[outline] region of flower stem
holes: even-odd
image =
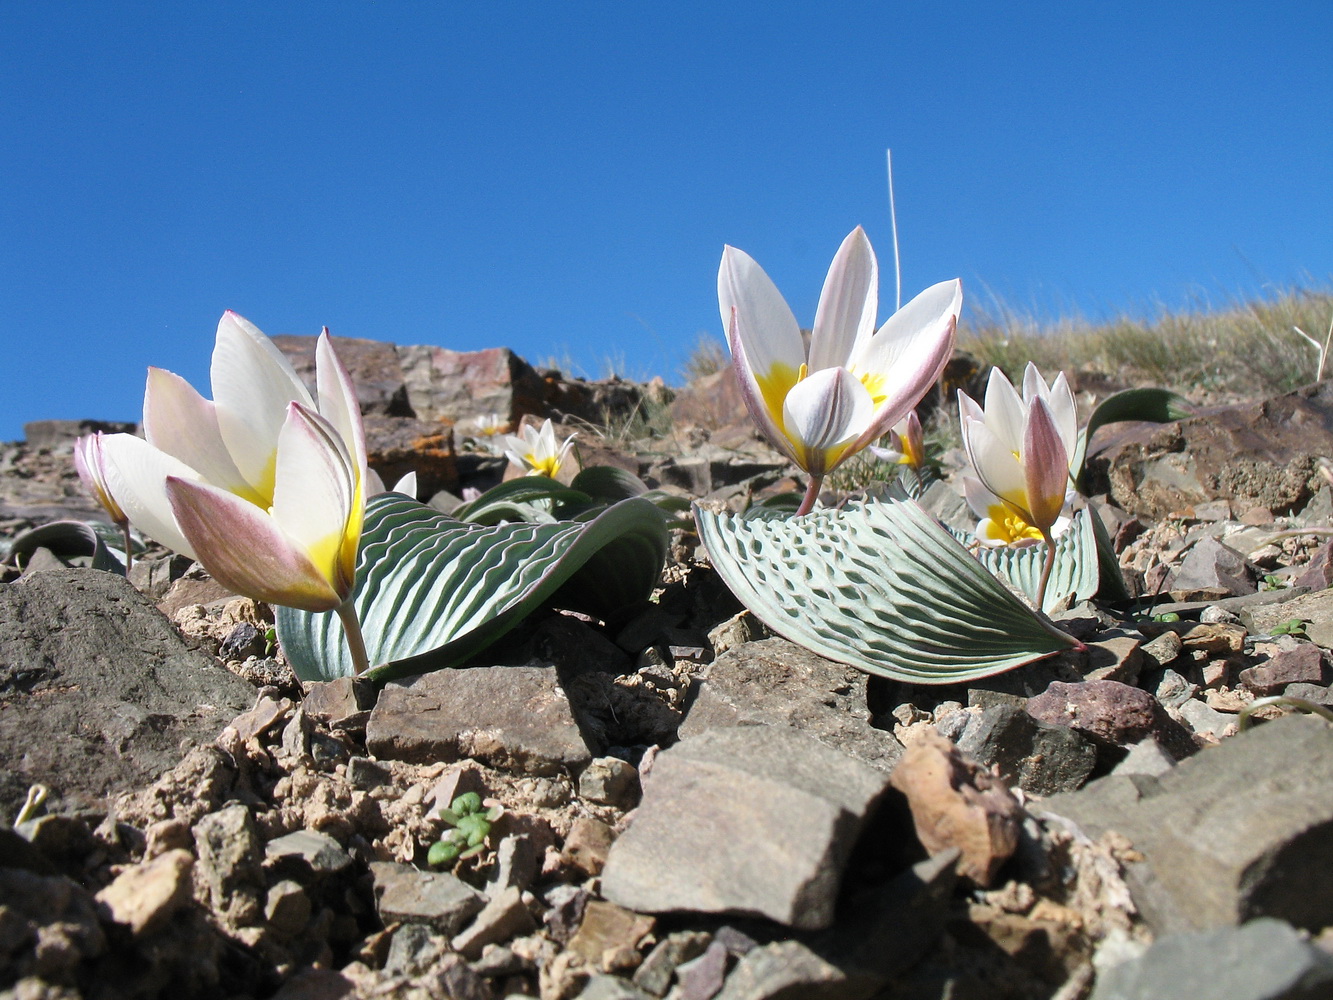
[[[335,609],[342,623],[354,666],[354,675],[358,676],[369,667],[368,657],[359,621],[352,599],[350,597]]]
[[[1053,569],[1056,553],[1055,543],[1049,529],[1042,529],[1043,539],[1047,549],[1046,557],[1040,578],[1036,601],[1038,611],[1044,611],[1044,599],[1049,579]]]
[[[797,517],[809,513],[817,501],[824,477],[812,475],[808,487],[796,512]]]
[[[125,575],[128,580],[133,565],[132,546],[129,521],[125,520],[119,523],[124,539],[126,560],[125,558]]]

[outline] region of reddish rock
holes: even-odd
[[[1239,676],[1245,687],[1259,695],[1279,694],[1288,684],[1299,683],[1326,684],[1331,677],[1320,648],[1312,643],[1302,643],[1295,648],[1280,651],[1264,663],[1242,670]]]
[[[1316,551],[1299,575],[1292,581],[1293,587],[1307,587],[1313,590],[1320,590],[1333,586],[1333,542],[1327,542]]]
[[[362,339],[334,337],[333,342],[339,359],[347,369],[353,381],[363,413],[407,417],[414,415],[409,399],[403,369],[398,356],[398,349],[391,343]],[[292,364],[297,373],[309,387],[315,384],[315,347],[317,338],[313,336],[280,335],[270,338]]]
[[[386,486],[390,487],[409,472],[416,472],[418,481],[418,495],[428,497],[441,490],[457,491],[458,476],[453,429],[445,424],[405,417],[370,414],[364,418],[368,453],[368,465],[380,475]]]
[[[527,362],[507,348],[493,348],[472,352],[461,352],[433,346],[410,346],[396,349],[404,372],[408,398],[413,414],[424,420],[441,420],[456,423],[494,412],[515,427],[525,414],[545,415],[547,389],[542,379]]]
[[[1095,680],[1078,683],[1052,682],[1044,693],[1028,700],[1026,710],[1033,718],[1050,724],[1068,726],[1104,746],[1126,748],[1152,736],[1178,759],[1193,751],[1193,744],[1184,728],[1172,719],[1154,697],[1142,689],[1111,680]]]

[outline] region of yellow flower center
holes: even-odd
[[[1006,506],[994,505],[989,508],[988,514],[993,526],[993,536],[998,538],[1006,545],[1024,541],[1033,540],[1041,541],[1043,537],[1041,531],[1028,523]]]
[[[529,474],[535,474],[554,479],[560,467],[559,455],[550,455],[542,457],[530,453],[524,456],[525,463],[529,468]]]
[[[859,374],[853,371],[856,376],[866,388],[871,397],[873,405],[877,408],[887,399],[888,394],[886,386],[887,380],[883,374],[878,372],[867,372]],[[914,460],[913,464],[920,464]]]

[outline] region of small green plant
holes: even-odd
[[[481,796],[475,792],[467,792],[455,798],[449,808],[440,811],[440,817],[453,827],[442,838],[430,847],[427,857],[428,864],[433,867],[441,867],[479,854],[486,849],[486,843],[491,831],[492,825],[503,813],[503,807],[498,804],[483,812]]]
[[[1177,613],[1171,612],[1152,615],[1152,622],[1165,623],[1172,623],[1181,621],[1181,616]]]
[[[1296,618],[1292,618],[1273,627],[1269,633],[1273,635],[1286,635],[1301,638],[1308,638],[1306,631],[1307,620]]]
[[[277,630],[275,626],[271,626],[265,630],[264,635],[265,646],[264,653],[264,657],[271,657],[276,649],[278,642]]]
[[[1288,585],[1287,581],[1276,574],[1268,574],[1263,577],[1261,585],[1261,589],[1266,590],[1276,590],[1285,589]]]

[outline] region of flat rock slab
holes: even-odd
[[[866,697],[867,675],[849,666],[831,661],[779,637],[744,644],[728,651],[711,664],[678,732],[682,740],[716,727],[763,724],[794,727],[825,744],[884,771],[891,771],[904,750],[892,733],[872,727]]]
[[[1303,938],[1289,925],[1274,919],[1258,919],[1238,928],[1165,936],[1139,957],[1110,968],[1100,976],[1091,1000],[1155,1000],[1166,997],[1196,998],[1212,1000],[1319,1000],[1333,995],[1333,957]]]
[[[653,913],[680,911],[758,915],[801,929],[822,929],[830,924],[843,867],[863,824],[886,789],[888,775],[785,726],[744,726],[712,730],[687,739],[658,755],[631,825],[612,845],[603,874],[603,896],[629,909]]]
[[[0,811],[10,821],[33,783],[45,784],[61,797],[90,804],[116,791],[142,785],[179,762],[181,741],[211,742],[230,720],[252,704],[255,688],[200,651],[190,648],[169,620],[121,576],[88,569],[69,569],[36,574],[0,587],[0,799]]]
[[[592,758],[553,667],[497,667],[439,670],[407,681],[389,683],[383,690],[367,724],[367,747],[375,757],[419,763],[473,759],[503,770],[538,775],[551,775],[585,766]]]
[[[1111,775],[1078,792],[1050,797],[1040,810],[1070,819],[1094,837],[1111,828],[1128,837],[1145,860],[1127,864],[1126,880],[1147,921],[1159,934],[1232,925],[1261,916],[1274,916],[1314,931],[1333,923],[1333,726],[1313,716],[1291,716],[1271,722],[1203,751],[1161,775]]]

